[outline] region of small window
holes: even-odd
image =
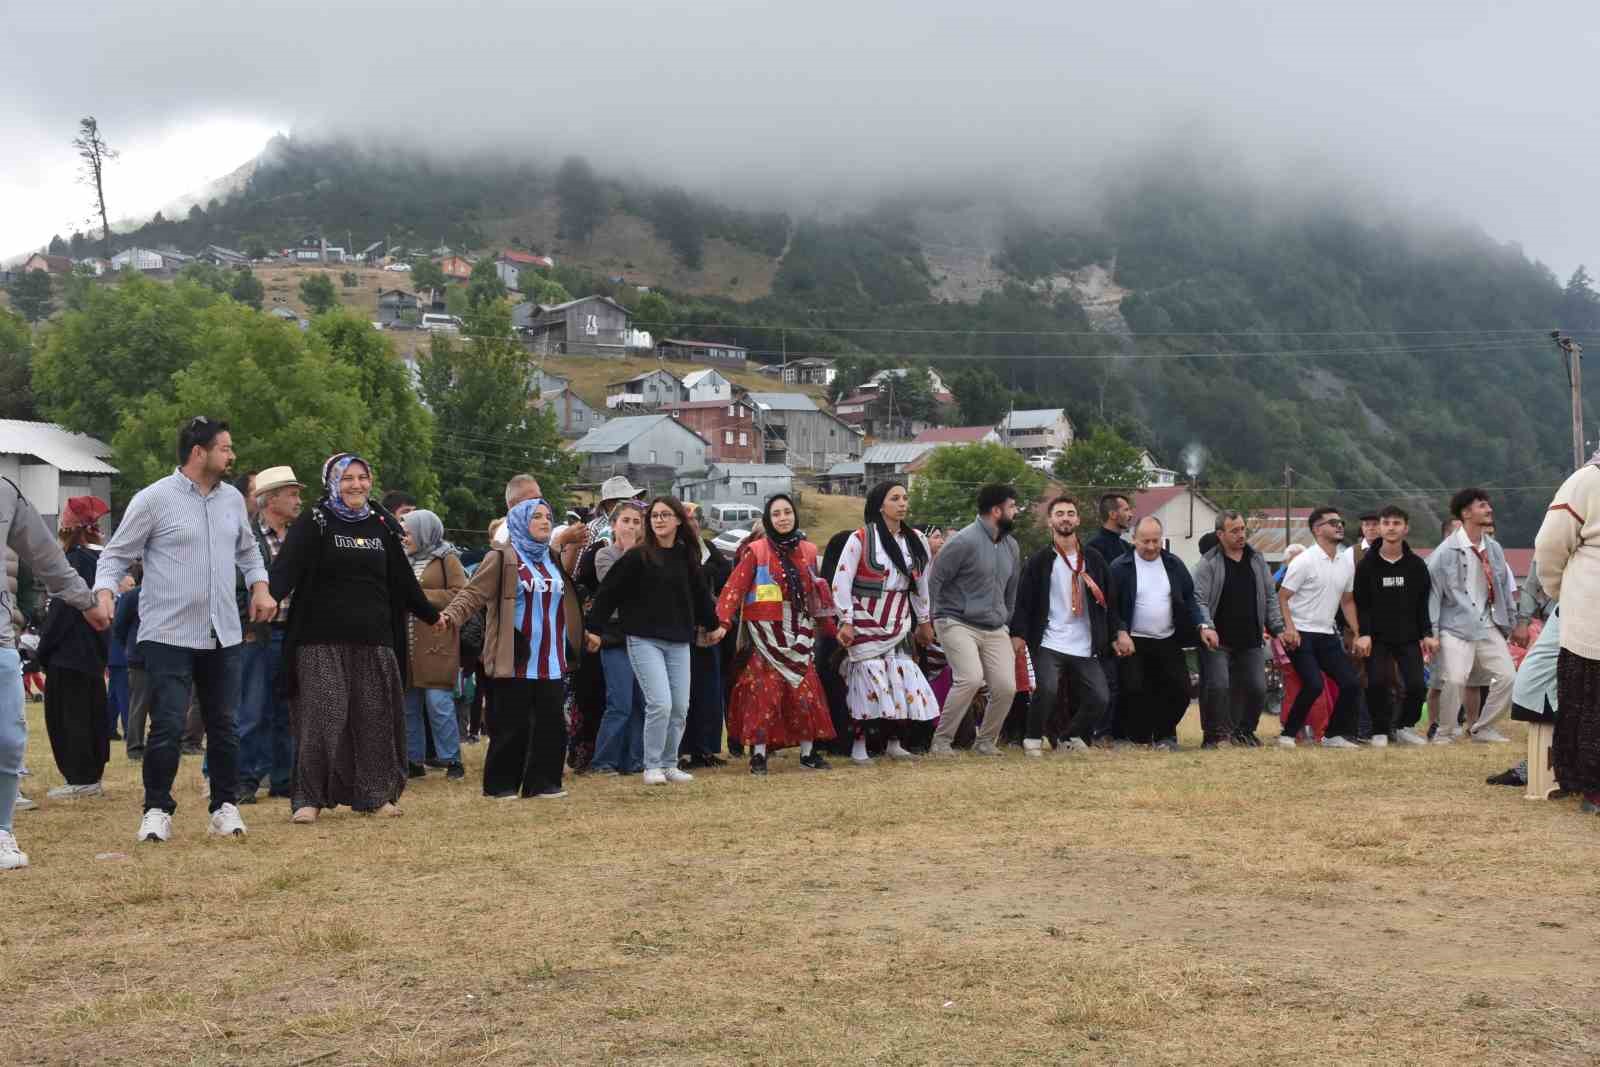
[[[729,417],[736,417],[737,413],[735,405],[729,405],[727,413]]]
[[[724,445],[732,445],[734,442],[734,431],[728,430],[724,432]],[[743,433],[739,436],[743,437]],[[742,440],[740,443],[744,443]]]
[[[684,451],[676,451],[676,464],[681,467],[684,463]]]
[[[755,496],[758,492],[758,487],[756,482],[751,481],[743,482],[743,494],[750,496]]]
[[[649,462],[653,464],[657,463],[657,450],[649,450]]]
[[[739,445],[744,446],[748,445],[748,436],[747,432],[741,431],[738,435],[738,441]]]

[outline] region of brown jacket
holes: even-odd
[[[408,616],[409,688],[453,689],[459,667],[460,646],[458,632],[452,631],[440,632]],[[441,611],[450,604],[456,593],[467,584],[467,576],[458,558],[454,554],[430,561],[419,577],[419,582],[428,601]]]
[[[482,660],[486,677],[506,680],[515,676],[513,633],[516,615],[517,563],[514,549],[507,545],[496,545],[486,554],[469,581],[442,612],[456,630],[477,611],[486,608],[485,641]],[[562,575],[569,664],[574,663],[584,646],[583,616],[574,583],[552,553],[550,558]]]

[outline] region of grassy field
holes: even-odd
[[[1534,804],[1482,780],[1516,760],[1522,746],[1458,746],[1422,750],[1098,752],[1079,757],[977,759],[803,773],[788,752],[763,781],[730,766],[687,785],[646,791],[637,779],[575,780],[565,801],[488,802],[476,792],[483,747],[468,749],[469,781],[412,783],[399,821],[335,814],[310,827],[290,826],[283,802],[244,808],[252,830],[244,841],[207,840],[196,758],[183,761],[173,842],[136,846],[137,769],[116,757],[103,800],[47,804],[17,820],[34,868],[0,877],[0,1006],[7,1064],[522,1064],[677,1063],[1593,1064],[1600,1035],[1588,979],[1598,965],[1594,821],[1565,801]],[[33,795],[57,782],[34,705]]]

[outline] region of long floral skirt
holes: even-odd
[[[879,719],[925,721],[939,717],[940,707],[923,672],[915,661],[897,649],[882,656],[866,660],[848,662],[846,668],[847,698],[853,719],[858,720]]]
[[[759,652],[752,652],[735,682],[730,699],[728,718],[729,737],[743,744],[765,744],[771,749],[793,746],[803,741],[830,740],[836,736],[821,681],[814,666],[810,667],[799,686],[791,686],[783,675]]]
[[[290,725],[296,753],[292,791],[292,807],[330,808],[344,804],[358,811],[372,811],[399,798],[406,784],[404,698],[398,663],[393,650],[387,646],[310,644],[299,647],[295,654],[295,695],[290,703]]]

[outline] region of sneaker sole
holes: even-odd
[[[543,794],[536,794],[534,799],[545,800],[559,799],[568,796],[568,792],[564,790],[555,793]]]

